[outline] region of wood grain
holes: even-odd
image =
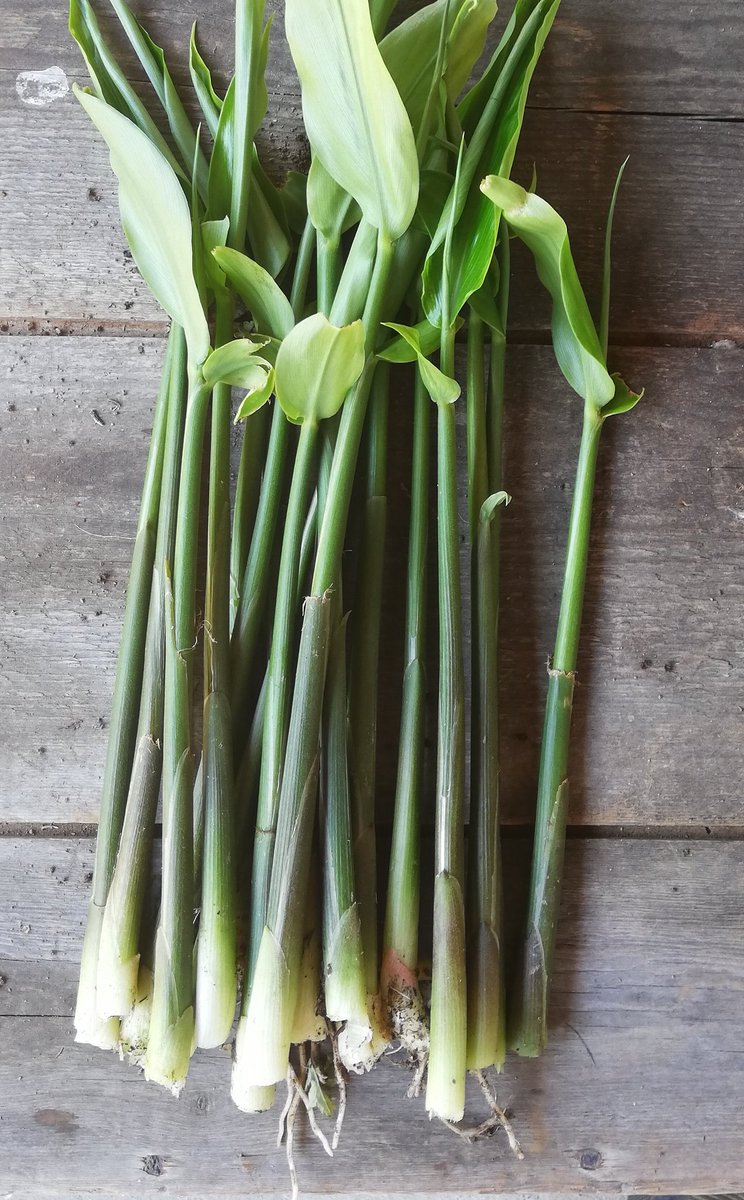
[[[683,6],[668,0],[651,5],[642,0],[628,0],[621,7],[609,0],[564,0],[530,99],[533,106],[584,111],[615,111],[731,117],[744,115],[740,82],[744,63],[744,36],[738,0],[695,0]],[[50,0],[25,0],[24,5],[14,5],[7,17],[0,54],[0,72],[47,67],[52,61],[75,74],[80,62],[67,34],[65,8]],[[198,5],[160,0],[133,0],[131,6],[172,57],[176,79],[183,81],[187,32],[198,13],[201,45],[210,62],[230,63],[232,51],[232,8],[218,0],[201,0]],[[281,79],[286,102],[298,96],[279,37],[270,76],[274,84]],[[126,49],[105,4],[98,4],[103,26],[121,53],[131,78],[142,79],[141,70]],[[270,0],[266,8],[277,13],[276,30],[281,28],[281,2]],[[415,0],[402,0],[397,9],[401,15],[418,6]],[[508,13],[513,5],[505,1],[501,13]]]
[[[389,1061],[367,1078],[352,1080],[345,1138],[333,1162],[300,1133],[299,1168],[310,1192],[416,1193],[540,1191],[643,1192],[733,1191],[742,1187],[741,1141],[744,1136],[744,1080],[739,1063],[744,1036],[741,1001],[744,986],[744,931],[739,882],[744,865],[744,843],[596,841],[569,844],[550,1050],[542,1060],[509,1060],[498,1093],[511,1110],[526,1152],[524,1163],[514,1161],[500,1137],[469,1149],[443,1128],[427,1121],[421,1105],[405,1099],[406,1076]],[[234,1110],[228,1097],[229,1057],[222,1051],[198,1053],[182,1099],[176,1102],[109,1055],[72,1044],[71,1035],[72,982],[81,939],[92,845],[61,839],[1,839],[0,849],[0,1013],[0,1056],[2,1181],[7,1190],[72,1197],[97,1187],[113,1198],[156,1184],[143,1173],[143,1160],[155,1154],[163,1163],[157,1186],[164,1196],[285,1193],[286,1177],[282,1153],[273,1147],[276,1114],[248,1120]],[[36,1013],[20,1011],[15,997],[34,994]],[[471,1116],[478,1111],[477,1097],[470,1095]]]
[[[550,96],[549,80],[570,91],[576,71],[604,71],[591,87],[604,98],[633,83],[628,40],[648,39],[646,60],[658,62],[655,38],[664,24],[677,32],[675,64],[687,87],[698,78],[702,61],[722,64],[706,74],[719,98],[709,111],[727,110],[721,96],[728,87],[738,107],[742,92],[726,82],[744,40],[741,22],[734,22],[730,4],[718,3],[702,13],[675,5],[636,6],[635,17],[606,0],[598,5],[568,0],[556,24],[557,45],[538,69],[535,108],[528,113],[515,177],[528,181],[536,161],[541,192],[559,207],[569,221],[577,258],[590,294],[597,296],[603,220],[617,167],[628,153],[632,154],[616,223],[614,337],[618,342],[703,344],[719,338],[744,339],[744,283],[739,261],[729,252],[741,226],[744,189],[744,124],[706,119],[707,106],[692,110],[668,97],[658,111],[651,102],[630,101],[631,117],[611,99],[605,107],[624,111],[601,115],[588,99],[571,104]],[[133,267],[119,228],[115,185],[103,146],[71,94],[43,108],[21,104],[14,89],[17,71],[52,61],[83,82],[79,59],[65,32],[61,9],[39,0],[13,17],[0,72],[0,136],[5,149],[0,181],[0,328],[81,328],[89,332],[131,322],[132,334],[162,329],[162,315]],[[268,164],[277,178],[304,159],[297,81],[279,36],[268,78],[273,103],[262,146]],[[525,284],[516,289],[512,325],[516,336],[545,336],[548,310],[526,259],[517,258]],[[181,7],[149,5],[148,22],[169,48],[190,23]],[[229,55],[227,20],[206,22],[204,45],[217,47],[221,62]],[[667,71],[657,70],[656,77],[662,86]]]
[[[729,402],[744,364],[742,352],[725,346],[709,350],[622,350],[615,361],[633,383],[646,385],[648,397],[633,415],[607,424],[602,454],[576,713],[571,821],[575,824],[744,825],[740,782],[744,775],[744,585],[741,572],[744,473],[742,423]],[[95,821],[118,636],[162,343],[158,340],[19,338],[0,341],[0,372],[5,380],[5,404],[0,416],[0,506],[3,527],[0,646],[0,821]],[[523,823],[532,817],[547,654],[551,649],[578,434],[579,413],[546,348],[521,347],[510,353],[507,485],[515,498],[504,520],[503,675],[504,803],[508,820]],[[391,467],[391,544],[388,568],[388,628],[399,630],[407,518],[405,445]],[[396,760],[399,685],[393,631],[384,652],[379,794],[382,816],[389,812]],[[405,416],[409,399],[401,393],[399,411]]]

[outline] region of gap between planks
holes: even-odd
[[[619,825],[569,825],[566,829],[566,838],[572,840],[603,840],[673,841],[677,840],[705,842],[744,841],[744,825],[709,826],[705,825],[667,825],[657,824],[635,825],[628,823]],[[93,822],[83,823],[52,823],[0,822],[0,838],[57,839],[87,839],[96,837],[97,824]],[[534,825],[503,825],[501,832],[502,839],[513,841],[533,838]],[[376,822],[377,833],[384,835],[391,830],[389,819]],[[155,837],[162,837],[162,827],[159,823],[155,828]],[[423,835],[430,831],[424,826]]]
[[[171,324],[166,321],[138,321],[110,320],[94,318],[14,317],[0,315],[0,334],[12,337],[36,337],[95,338],[110,337],[164,340],[168,333]],[[744,341],[734,337],[708,335],[701,338],[685,331],[668,331],[656,333],[650,330],[645,336],[632,332],[619,334],[611,338],[610,349],[706,349],[719,347],[737,349],[744,347]],[[529,346],[550,346],[551,340],[548,330],[515,329],[510,330],[508,343],[510,347]],[[464,336],[460,332],[456,340],[464,344]]]

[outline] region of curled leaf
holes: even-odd
[[[572,258],[567,228],[564,221],[552,207],[539,197],[507,179],[490,176],[481,183],[482,191],[502,213],[509,226],[527,246],[534,258],[539,277],[552,297],[552,332],[555,354],[562,372],[573,389],[587,402],[601,409],[613,399],[617,387],[606,369],[603,350]]]
[[[256,353],[263,348],[264,342],[247,339],[236,339],[217,348],[207,358],[203,366],[203,373],[205,381],[211,388],[220,383],[252,391],[262,387],[271,368],[267,360]]]
[[[239,406],[234,419],[236,424],[251,415],[264,405],[270,398],[274,391],[274,371],[272,367],[266,372],[264,383],[253,390],[249,390]]]
[[[448,405],[455,402],[461,394],[461,389],[457,381],[446,375],[427,358],[423,348],[418,326],[408,326],[396,323],[386,322],[387,327],[395,330],[414,352],[422,381],[431,399],[438,405]]]
[[[602,417],[621,414],[632,410],[645,394],[645,388],[638,393],[632,392],[619,374],[613,372],[612,377],[615,384],[615,394],[613,398],[602,410]]]
[[[512,497],[506,492],[502,490],[490,495],[486,498],[481,506],[479,514],[479,520],[482,525],[486,525],[490,523],[495,513],[500,506],[508,506],[511,502]]]
[[[415,362],[419,353],[429,356],[438,350],[442,332],[425,318],[414,326],[402,326],[388,323],[387,327],[397,331],[397,335],[383,348],[377,352],[377,357],[387,362],[400,364]],[[455,331],[459,330],[465,322],[459,317],[454,324]],[[407,331],[403,335],[402,330]]]
[[[364,329],[361,320],[342,327],[332,325],[323,314],[314,314],[295,325],[282,342],[277,355],[275,371],[275,388],[278,401],[288,418],[295,423],[310,421],[315,423],[332,416],[339,410],[348,392],[361,376],[365,364]]]

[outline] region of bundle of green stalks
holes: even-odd
[[[606,368],[606,308],[597,334],[575,274],[563,222],[544,202],[509,182],[531,79],[560,0],[519,0],[497,43],[491,36],[496,0],[434,0],[388,31],[392,0],[285,0],[286,34],[299,77],[311,165],[277,185],[261,166],[260,129],[269,103],[264,80],[270,33],[262,0],[236,0],[233,78],[221,95],[191,33],[189,63],[194,96],[182,103],[165,59],[123,0],[110,2],[150,84],[146,100],[130,85],[99,26],[92,0],[71,0],[70,27],[86,59],[92,85],[77,97],[106,142],[118,181],[122,225],[140,273],[172,321],[155,414],[120,645],[93,881],[75,1018],[77,1040],[129,1054],[153,1081],[180,1092],[194,1051],[234,1040],[231,1096],[245,1112],[270,1108],[277,1084],[288,1080],[291,1104],[329,1110],[324,1080],[370,1069],[392,1042],[403,1046],[426,1081],[426,1109],[449,1123],[464,1118],[466,1074],[502,1066],[507,1048],[499,827],[498,670],[499,540],[503,508],[502,445],[510,235],[526,241],[553,301],[558,363],[586,406],[558,639],[550,677],[531,909],[512,1041],[522,1053],[535,1053],[544,1043],[566,803],[566,756],[598,432],[604,419],[637,399]],[[385,560],[389,407],[403,387],[411,430],[410,513],[398,773],[384,913],[378,904],[375,819],[378,687]],[[435,828],[433,913],[421,913],[421,825]],[[429,783],[425,747],[428,691],[437,693],[435,782]],[[419,928],[434,928],[430,996],[420,988]],[[458,479],[456,404],[465,405],[467,473]],[[454,373],[457,334],[466,344],[466,398]],[[232,421],[244,429],[235,486],[231,487]],[[471,632],[470,721],[467,728],[465,630]],[[429,589],[437,594],[436,635],[426,628]],[[460,595],[464,554],[473,587],[468,606]],[[468,537],[462,546],[459,498],[465,493]],[[496,47],[473,82],[487,44]]]

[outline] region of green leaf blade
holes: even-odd
[[[187,200],[173,169],[146,135],[132,122],[99,99],[76,88],[75,94],[108,145],[112,168],[119,181],[119,199],[122,224],[136,264],[152,293],[171,318],[184,328],[190,363],[199,367],[210,351],[210,334],[193,274],[192,224]]]
[[[270,274],[257,262],[233,249],[216,247],[213,253],[214,259],[250,311],[258,329],[280,339],[286,337],[294,325],[294,314],[289,300]]]
[[[303,114],[313,151],[336,182],[357,201],[365,218],[389,240],[396,240],[407,230],[413,216],[418,196],[418,164],[412,127],[402,101],[375,42],[367,0],[286,0],[286,33],[302,86]]]
[[[504,218],[533,254],[539,277],[551,296],[553,345],[560,368],[572,388],[587,402],[600,409],[615,396],[615,385],[606,368],[603,351],[572,258],[567,228],[562,218],[546,201],[506,179],[490,176],[481,185],[484,194],[503,214]]]
[[[340,408],[347,394],[362,374],[365,362],[364,329],[361,320],[342,327],[332,325],[323,314],[315,314],[298,323],[282,342],[277,355],[275,374],[276,395],[285,415],[295,423],[311,422],[317,423],[334,415]]]
[[[520,0],[490,66],[479,83],[465,99],[459,109],[468,144],[463,160],[459,184],[453,189],[432,242],[424,272],[423,307],[432,324],[441,324],[443,310],[453,315],[459,312],[472,294],[482,286],[494,254],[498,234],[499,214],[484,201],[479,185],[485,175],[508,176],[513,164],[532,78],[561,0]],[[443,245],[454,213],[454,223],[451,239],[451,259],[455,268],[446,273],[443,268]],[[448,295],[443,297],[446,277]]]

